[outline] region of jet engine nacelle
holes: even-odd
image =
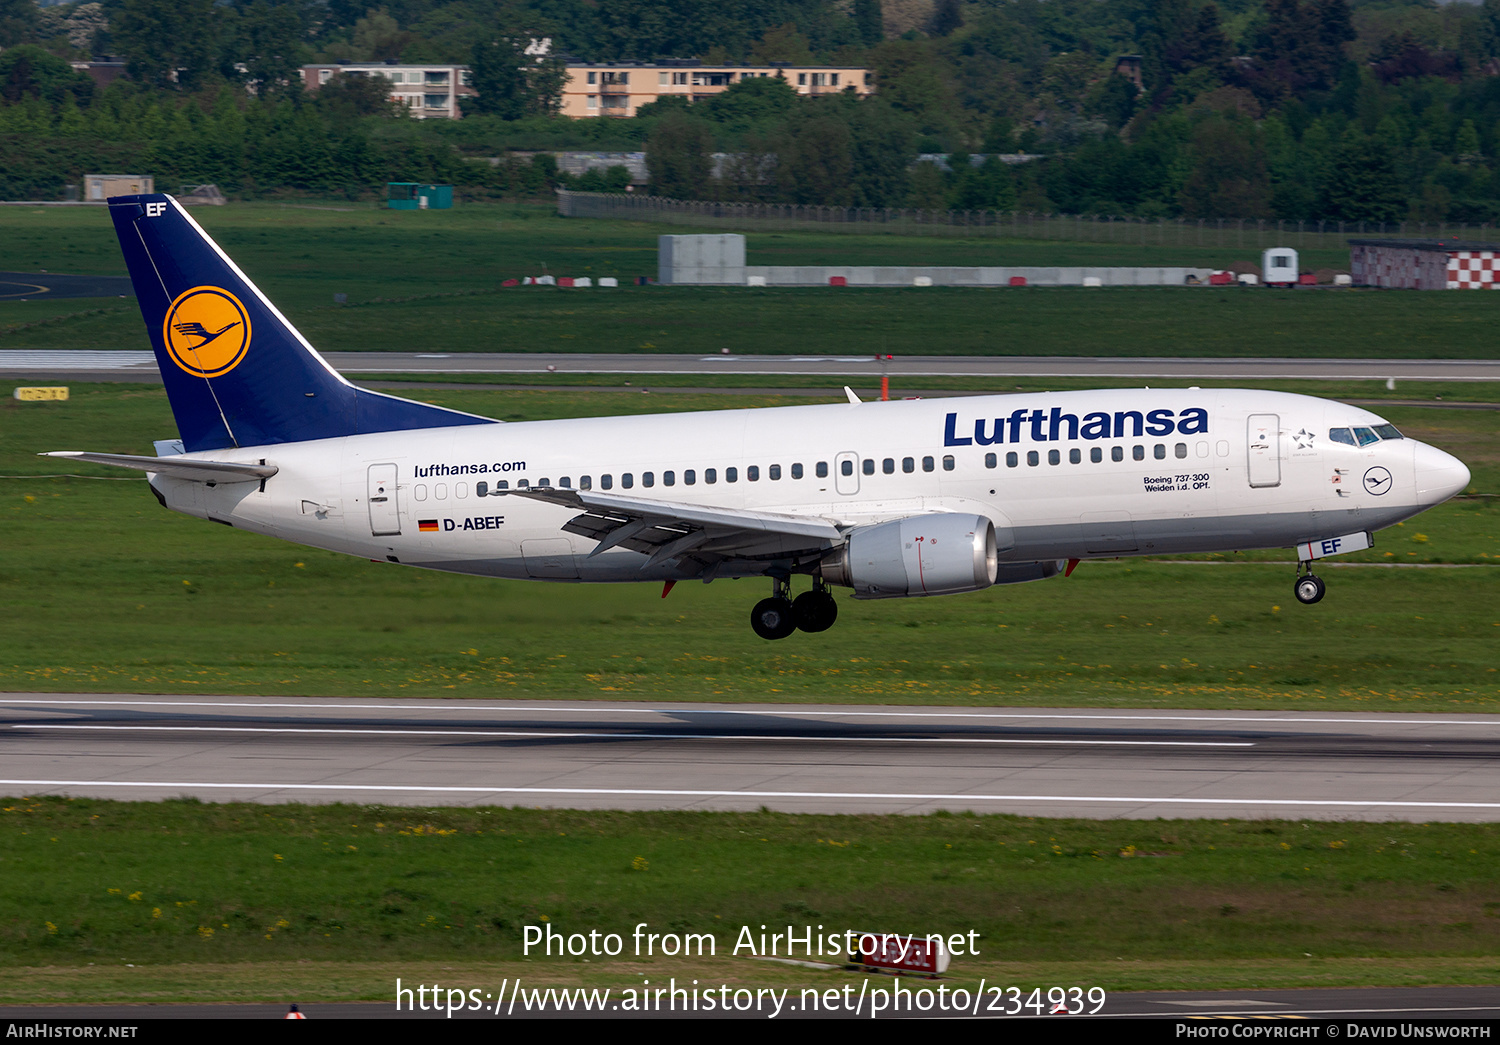
[[[948,594],[981,590],[995,583],[998,564],[994,523],[984,515],[936,514],[916,516],[852,530],[843,546],[830,553],[819,566],[819,573],[828,582],[852,587],[856,598],[872,599]]]

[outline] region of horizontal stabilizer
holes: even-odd
[[[228,483],[258,481],[273,477],[278,471],[277,466],[266,464],[196,460],[177,455],[164,458],[75,451],[56,451],[39,455],[79,460],[167,475],[176,478],[202,482]]]

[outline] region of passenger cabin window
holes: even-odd
[[[475,493],[476,497],[484,497],[488,495],[488,483],[484,481],[477,481],[475,485]]]
[[[782,476],[781,467],[778,463],[768,466],[768,478],[773,481],[779,481]]]
[[[1162,460],[1167,457],[1165,444],[1155,444],[1153,450],[1153,455],[1155,459]]]
[[[1100,463],[1103,459],[1102,448],[1098,447],[1093,447],[1090,451],[1090,459],[1092,463]]]
[[[795,480],[798,479],[802,479],[804,475],[804,469],[802,463],[794,463],[791,467],[791,478]]]
[[[828,467],[827,462],[819,461],[816,465],[816,476],[819,478],[826,478],[828,475]]]
[[[613,476],[610,474],[603,474],[601,477],[601,488],[604,490],[610,490],[613,486]]]
[[[944,455],[942,463],[943,469],[946,471],[953,471],[956,466],[955,458],[951,455]]]
[[[1016,452],[1008,452],[1006,455],[1006,467],[1013,468],[1017,467],[1019,462],[1018,455]]]
[[[1188,456],[1188,451],[1187,444],[1183,443],[1176,443],[1174,449],[1175,458],[1184,459]]]
[[[933,457],[929,456],[924,456],[922,459],[922,470],[925,472],[932,472],[935,468],[935,462]]]
[[[696,471],[693,469],[686,469],[683,477],[685,485],[696,485]]]
[[[1132,458],[1137,461],[1140,461],[1145,459],[1144,445],[1137,445],[1132,448]]]
[[[1069,459],[1070,463],[1075,464],[1081,463],[1081,451],[1077,447],[1069,450]]]
[[[711,468],[706,468],[704,474],[704,480],[706,484],[715,484],[717,481],[717,469]]]
[[[840,470],[842,475],[847,476],[852,476],[854,472],[853,462],[847,459],[840,462]]]
[[[629,489],[633,487],[634,483],[634,478],[632,473],[623,473],[621,479],[621,486],[625,489]]]
[[[1056,449],[1052,449],[1048,451],[1048,461],[1049,465],[1058,465],[1061,461],[1060,451]]]
[[[1124,454],[1123,447],[1116,446],[1111,449],[1111,459],[1115,462],[1120,462],[1124,460]]]
[[[663,485],[668,486],[674,486],[676,481],[676,476],[674,471],[668,470],[663,472]]]
[[[992,469],[996,467],[998,462],[996,453],[990,452],[985,455],[984,463],[986,468]]]
[[[895,470],[895,460],[892,458],[885,458],[882,463],[882,470],[884,474],[894,474]]]
[[[726,482],[730,483],[734,483],[738,481],[738,469],[735,467],[728,467],[725,471]]]
[[[579,489],[586,491],[592,489],[592,477],[588,475],[580,476],[579,485]]]
[[[1040,462],[1039,452],[1035,451],[1027,451],[1027,464],[1032,467],[1037,466]]]
[[[648,471],[643,473],[642,478],[642,485],[648,488],[653,487],[655,483],[655,476],[653,472]]]
[[[864,475],[875,475],[875,459],[864,459],[862,462],[862,471]]]
[[[915,460],[911,457],[906,457],[902,459],[902,471],[905,473],[911,473],[915,471]]]
[[[759,468],[758,466],[747,466],[746,473],[746,480],[752,482],[758,481],[760,477]]]

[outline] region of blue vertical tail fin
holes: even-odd
[[[488,419],[359,389],[335,372],[171,195],[146,194],[109,198],[110,211],[185,449],[189,452],[300,441],[368,433],[491,423]]]

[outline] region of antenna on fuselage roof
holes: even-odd
[[[851,405],[861,405],[862,401],[854,391],[847,385],[843,387]]]

